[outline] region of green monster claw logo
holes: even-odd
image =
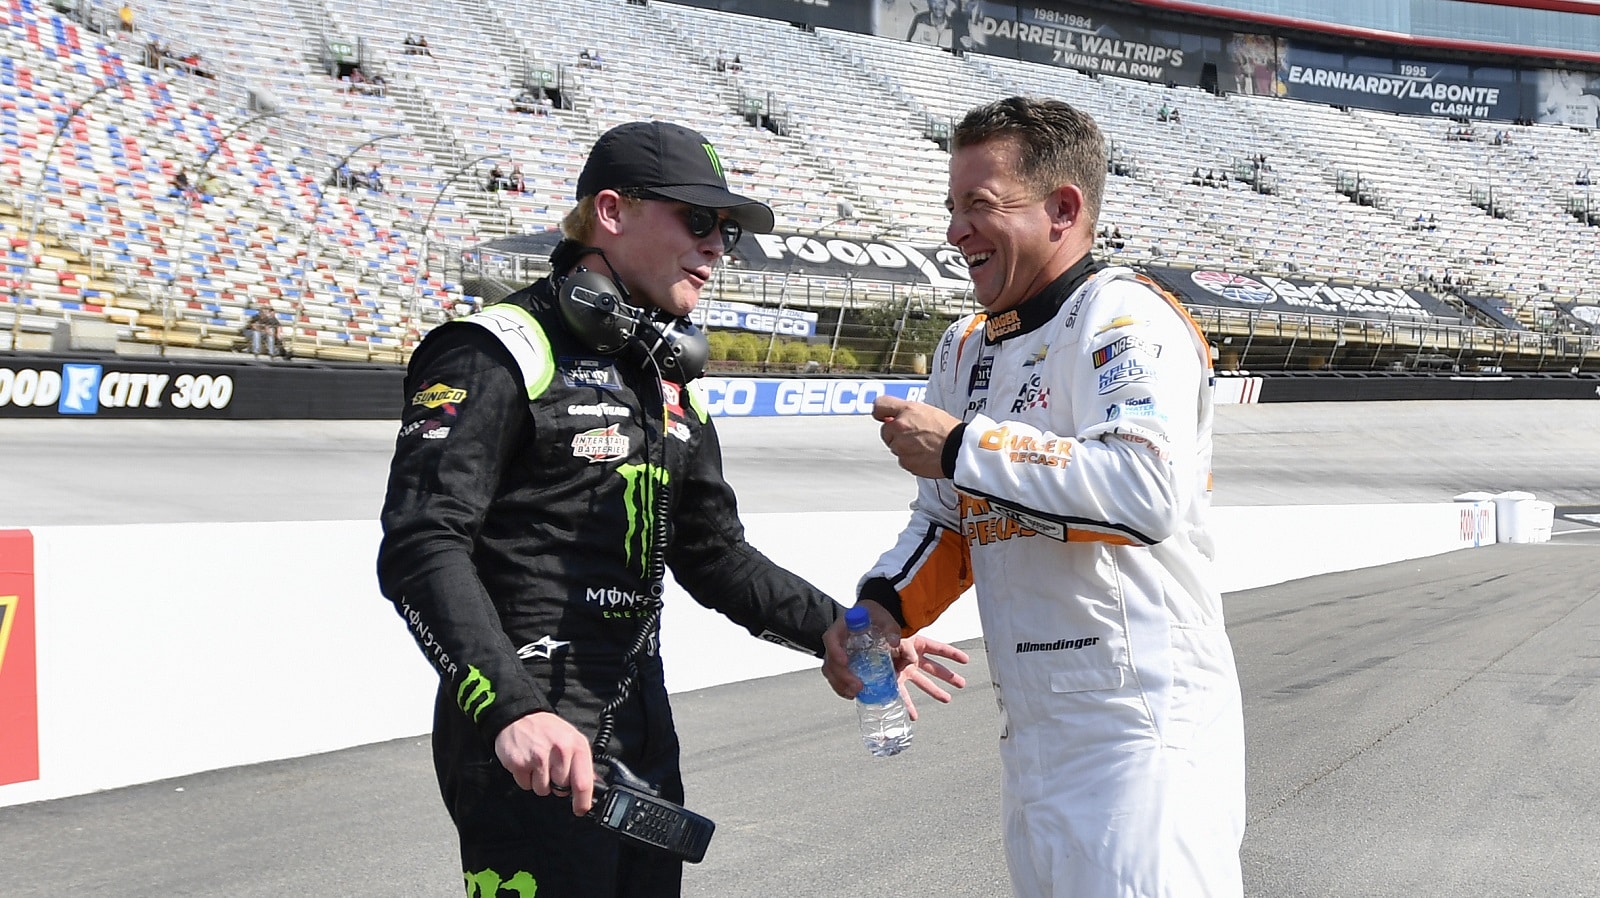
[[[725,177],[723,164],[715,148],[711,144],[707,143],[702,145],[713,166],[715,171],[719,177]]]
[[[619,465],[615,470],[628,482],[624,496],[628,522],[625,541],[626,562],[632,563],[637,558],[640,576],[648,576],[655,507],[655,488],[668,482],[670,473],[666,470],[643,464]]]
[[[496,695],[488,678],[477,667],[468,665],[468,675],[462,682],[458,690],[457,701],[462,711],[472,716],[474,721],[478,721],[481,715],[496,700]]]
[[[479,872],[464,871],[467,898],[499,898],[502,889],[512,891],[519,898],[535,898],[538,890],[538,883],[527,871],[519,871],[508,880],[503,880],[497,872],[490,868]]]

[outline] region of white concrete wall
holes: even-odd
[[[377,591],[373,567],[380,530],[374,521],[52,527],[34,528],[40,779],[0,786],[0,806],[67,796],[214,769],[310,754],[427,732],[435,678],[392,607]],[[1463,526],[1472,505],[1416,505],[1217,508],[1218,578],[1225,592],[1495,542],[1491,503],[1486,529]],[[848,602],[858,576],[893,539],[906,516],[901,512],[747,515],[749,539],[771,557]],[[681,691],[817,666],[807,657],[760,641],[670,587],[662,642],[670,689]],[[970,597],[957,603],[929,632],[949,642],[979,636],[976,609]]]

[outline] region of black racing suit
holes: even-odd
[[[824,594],[747,544],[732,491],[724,479],[716,429],[688,391],[661,381],[647,355],[629,349],[612,358],[581,345],[561,320],[551,284],[545,279],[466,321],[442,325],[418,347],[405,378],[406,406],[388,481],[378,571],[383,594],[393,601],[441,678],[434,723],[434,756],[443,798],[459,831],[468,895],[537,894],[541,898],[678,895],[682,863],[654,852],[625,847],[611,834],[572,815],[570,799],[537,796],[519,789],[494,756],[493,741],[504,725],[535,711],[553,711],[594,739],[605,706],[619,696],[630,644],[638,644],[636,677],[614,715],[615,731],[603,747],[674,801],[683,801],[678,748],[657,648],[660,564],[653,534],[664,536],[664,561],[690,596],[759,635],[821,656],[823,633],[843,610]]]

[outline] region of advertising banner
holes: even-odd
[[[866,33],[871,31],[871,5],[857,0],[673,0],[684,5],[730,12],[800,24]]]
[[[234,397],[235,379],[231,374],[200,366],[178,368],[118,359],[104,362],[42,361],[40,365],[10,364],[0,367],[0,417],[228,417],[227,410]]]
[[[702,328],[709,327],[740,329],[762,333],[777,333],[784,336],[809,337],[815,335],[818,313],[791,309],[774,310],[746,303],[702,300],[690,315],[690,319]]]
[[[1532,85],[1532,113],[1526,116],[1539,123],[1548,123],[1590,128],[1600,127],[1600,76],[1585,72],[1566,70],[1535,70],[1526,74]]]
[[[924,401],[926,394],[926,381],[886,381],[876,380],[747,378],[706,376],[699,381],[708,413],[714,417],[812,416],[821,415],[869,415],[876,397],[886,395],[914,401]]]
[[[33,541],[31,532],[24,530],[0,530],[0,785],[37,780],[39,776],[39,763]]]
[[[82,418],[299,419],[399,418],[403,368],[354,365],[209,364],[185,360],[168,362],[108,356],[102,358],[23,355],[0,358],[0,419],[22,417]]]
[[[1186,27],[1154,26],[1136,16],[1108,14],[1105,10],[1058,0],[1024,3],[983,0],[875,0],[872,33],[906,41],[1055,65],[1084,71],[1159,82],[1173,81],[1191,86],[1200,85],[1205,63],[1225,63],[1226,32]]]
[[[1174,292],[1187,304],[1203,307],[1227,307],[1271,312],[1328,315],[1383,320],[1403,319],[1409,322],[1461,323],[1462,316],[1441,300],[1420,291],[1401,288],[1256,274],[1241,274],[1213,268],[1181,269],[1150,265],[1146,271]]]
[[[1427,115],[1477,119],[1514,120],[1521,115],[1519,83],[1515,69],[1343,53],[1290,41],[1283,53],[1279,74],[1282,96],[1313,102],[1381,110],[1410,115]]]
[[[927,243],[916,244],[888,238],[861,240],[845,238],[824,238],[794,234],[755,234],[746,232],[733,250],[734,257],[745,270],[782,274],[844,278],[916,285],[958,290],[965,289],[971,284],[964,257],[952,246]]]

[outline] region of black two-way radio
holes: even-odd
[[[601,826],[623,838],[665,851],[690,863],[699,863],[703,858],[715,829],[714,822],[658,795],[656,790],[633,774],[623,763],[613,758],[596,758],[598,763],[609,767],[609,775],[595,784],[595,799],[588,816]]]

